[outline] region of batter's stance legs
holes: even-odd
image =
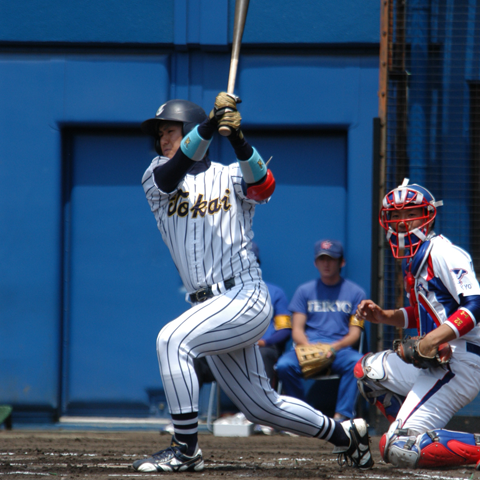
[[[335,447],[334,454],[338,454],[342,464],[349,463],[360,468],[369,468],[374,465],[369,449],[368,426],[363,419],[350,420],[340,423],[328,417],[301,400],[291,397],[278,395],[271,387],[263,366],[262,356],[257,345],[251,345],[244,349],[235,351],[222,355],[210,356],[207,360],[220,386],[233,402],[245,415],[247,419],[254,423],[270,426],[278,430],[284,430],[304,436],[316,437],[331,442]]]
[[[368,426],[363,419],[350,420],[340,423],[324,415],[298,399],[278,395],[271,387],[264,371],[261,354],[257,345],[252,345],[244,349],[217,356],[208,356],[207,360],[220,386],[250,421],[267,425],[283,430],[287,430],[305,436],[319,437],[335,445],[333,453],[338,455],[339,463],[351,465],[361,469],[372,468],[373,462],[369,447]],[[134,462],[134,468],[144,472],[167,471],[201,471],[204,467],[202,453],[197,444],[197,411],[189,414],[172,415],[175,427],[175,433],[170,447],[160,451],[150,457]],[[184,428],[184,437],[178,428],[179,425]],[[194,444],[190,443],[195,438]]]
[[[193,364],[193,357],[206,354],[205,345],[213,344],[218,352],[223,349],[227,352],[220,355],[207,354],[207,360],[218,383],[223,390],[250,421],[301,435],[323,439],[333,444],[342,464],[347,463],[363,469],[369,468],[374,464],[369,449],[368,426],[363,419],[339,423],[298,399],[279,395],[273,390],[267,377],[259,347],[248,338],[253,330],[254,339],[261,338],[271,318],[270,302],[255,301],[258,290],[244,287],[240,290],[234,289],[203,304],[192,308],[162,329],[157,340],[157,348],[161,374],[174,426],[174,435],[171,446],[146,459],[135,462],[134,468],[141,471],[176,471],[191,470],[198,471],[203,468],[202,454],[198,446],[198,382]],[[240,316],[236,310],[236,302],[243,295],[249,295],[252,299],[250,306]],[[218,338],[218,330],[226,330],[230,334],[223,340]],[[269,298],[262,291],[258,291],[258,298]],[[232,309],[232,315],[224,314],[227,309]],[[204,321],[207,310],[209,314],[208,322]],[[262,282],[260,288],[265,288]]]

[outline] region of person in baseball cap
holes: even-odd
[[[326,255],[336,259],[343,258],[343,247],[340,241],[336,240],[332,240],[324,239],[326,240],[321,240],[315,243],[314,251],[315,253],[314,257],[315,261],[320,255]]]
[[[353,315],[361,301],[365,299],[366,295],[362,288],[353,282],[341,276],[341,269],[345,264],[343,247],[340,241],[331,239],[324,239],[314,243],[314,264],[321,276],[301,285],[297,289],[289,305],[292,316],[292,338],[296,345],[308,345],[318,343],[328,343],[334,352],[334,359],[331,365],[332,373],[340,376],[334,419],[338,421],[354,418],[358,390],[353,368],[363,354],[357,349],[363,330],[363,322],[358,321]],[[295,349],[283,354],[278,361],[276,368],[278,377],[282,382],[286,395],[303,400],[307,399],[306,389],[309,385],[303,383],[303,375]]]
[[[332,286],[338,284],[341,280],[341,270],[345,265],[346,263],[344,258],[343,247],[340,241],[336,240],[324,239],[315,243],[314,250],[314,263],[320,274],[321,279],[324,284]]]

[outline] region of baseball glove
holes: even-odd
[[[436,354],[432,357],[427,357],[421,354],[419,351],[418,345],[423,337],[406,337],[402,340],[395,340],[393,343],[393,349],[402,360],[407,363],[412,364],[416,367],[421,369],[436,368],[449,363],[452,353],[451,346],[447,343],[441,344],[438,348]]]
[[[305,345],[297,345],[295,348],[296,353],[302,372],[304,378],[309,378],[318,374],[324,371],[333,363],[335,356],[335,351],[330,344],[318,343]],[[331,355],[327,356],[328,352],[331,352]]]

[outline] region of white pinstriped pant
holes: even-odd
[[[193,363],[193,358],[208,355],[207,360],[218,383],[222,389],[251,422],[269,426],[306,436],[315,436],[328,440],[333,432],[334,421],[298,399],[278,395],[270,386],[259,349],[255,342],[261,338],[268,326],[273,312],[267,288],[262,280],[239,284],[224,293],[194,306],[162,329],[157,338],[157,352],[164,388],[171,415],[198,412],[199,387]]]

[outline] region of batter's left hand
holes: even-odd
[[[215,103],[214,107],[217,111],[224,108],[228,108],[233,110],[237,110],[237,104],[242,102],[240,98],[236,95],[225,92],[220,92],[215,99]]]
[[[241,99],[233,94],[230,94],[226,92],[221,92],[216,96],[214,107],[211,111],[209,115],[210,120],[212,124],[218,125],[222,117],[228,112],[237,112],[237,104],[241,103]]]

